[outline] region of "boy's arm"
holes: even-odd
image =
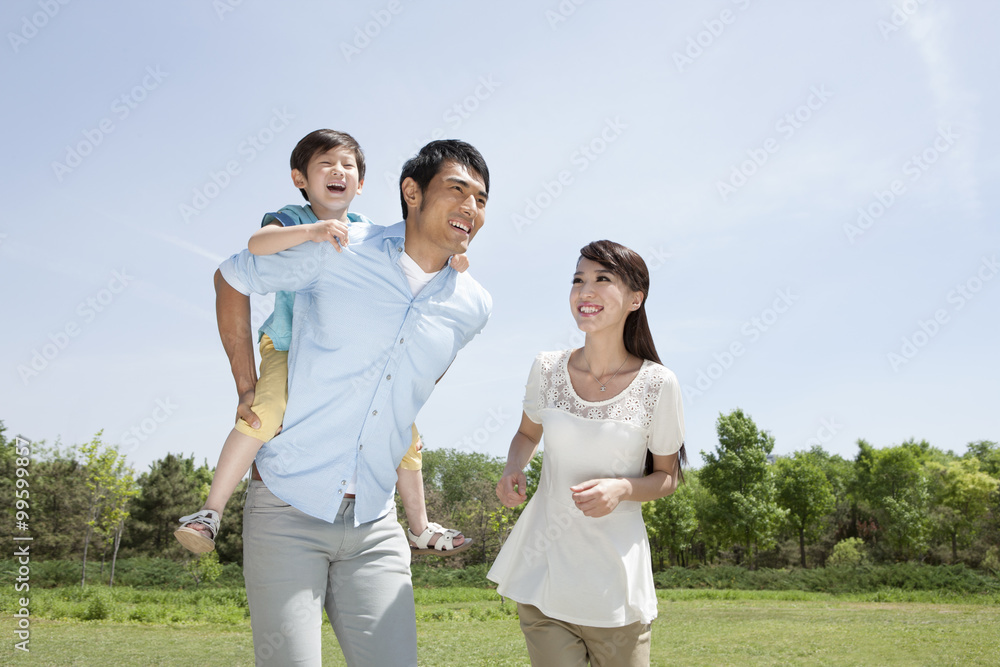
[[[348,234],[347,223],[337,220],[325,220],[310,224],[304,224],[285,227],[276,221],[269,223],[254,233],[248,242],[248,250],[255,255],[269,255],[283,251],[308,241],[319,242],[330,242],[339,253],[348,243]]]
[[[216,305],[218,325],[221,340],[230,363],[239,398],[237,416],[243,419],[254,428],[259,428],[260,420],[250,409],[253,403],[257,376],[254,360],[252,328],[250,322],[250,298],[231,287],[217,269],[214,279],[217,298]]]

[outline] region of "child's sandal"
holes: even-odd
[[[175,537],[185,548],[194,553],[206,553],[215,549],[214,539],[218,534],[220,522],[220,514],[213,510],[202,510],[191,515],[180,518],[181,527],[174,532]],[[208,528],[210,536],[192,527],[192,524],[202,525]]]

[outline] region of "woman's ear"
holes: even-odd
[[[641,306],[644,300],[644,294],[641,292],[635,292],[632,302],[630,306],[630,310],[633,311],[638,310]]]

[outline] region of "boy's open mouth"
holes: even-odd
[[[332,192],[342,192],[346,191],[346,184],[340,183],[331,183],[327,185],[327,189]]]

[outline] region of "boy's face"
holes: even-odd
[[[310,203],[318,219],[340,218],[346,211],[353,198],[362,192],[363,181],[359,179],[357,163],[354,151],[339,145],[325,152],[315,154],[310,160],[305,175],[297,169],[292,171],[293,184],[306,191]]]
[[[433,245],[452,254],[465,253],[471,240],[485,223],[485,208],[487,200],[483,179],[473,170],[457,162],[449,161],[444,163],[422,194],[414,179],[406,179],[403,185],[406,198],[416,205],[416,211],[411,210],[409,216],[416,216],[416,228],[423,237]]]

